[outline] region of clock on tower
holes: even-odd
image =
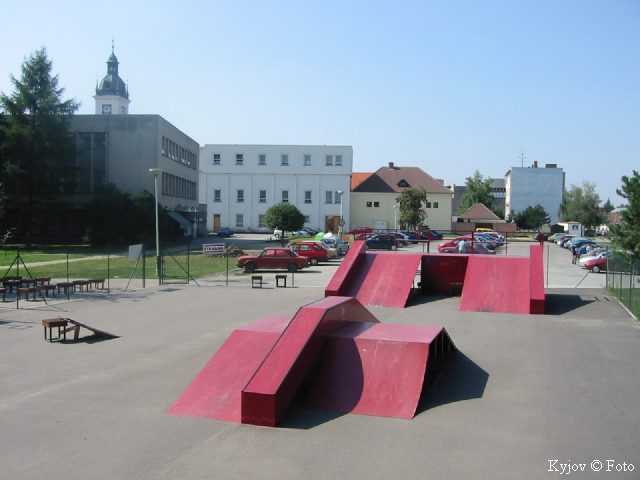
[[[102,114],[110,114],[112,113],[111,109],[111,105],[109,104],[103,104],[102,107]]]

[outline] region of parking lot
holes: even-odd
[[[571,474],[576,478],[638,478],[640,433],[638,365],[640,361],[640,329],[637,322],[597,285],[605,274],[589,274],[572,264],[568,251],[545,244],[545,257],[548,261],[547,315],[525,315],[458,312],[459,297],[424,297],[405,309],[372,309],[382,322],[444,325],[459,351],[427,394],[415,418],[411,421],[293,409],[279,428],[265,428],[190,417],[169,416],[165,412],[234,329],[268,315],[293,315],[300,306],[323,297],[324,286],[339,264],[335,261],[295,274],[295,288],[250,288],[248,273],[235,272],[229,289],[218,278],[201,282],[203,286],[167,285],[108,295],[79,295],[72,301],[22,310],[0,309],[0,459],[2,478],[13,479],[251,479],[388,479],[460,478],[535,479],[557,476],[560,463],[586,463],[587,472]],[[114,340],[52,343],[44,342],[41,319],[66,316],[120,336]],[[590,464],[609,460],[634,465],[634,472],[595,472]],[[509,245],[508,254],[527,253],[528,244]],[[418,245],[404,251],[420,251]]]

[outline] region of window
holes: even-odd
[[[213,165],[220,165],[221,163],[221,154],[219,153],[214,153],[213,156]]]
[[[236,214],[236,227],[243,227],[243,214]]]
[[[244,201],[244,190],[237,190],[237,203],[243,203]]]
[[[259,203],[266,203],[266,190],[260,190],[259,193]]]
[[[342,155],[336,155],[335,158],[335,165],[338,166],[342,166]]]
[[[258,165],[261,166],[267,165],[266,164],[266,154],[259,154],[258,159]]]
[[[304,203],[307,204],[311,204],[312,202],[312,191],[305,191],[304,194],[305,194]]]
[[[337,191],[335,193],[334,191],[335,199],[334,203],[338,204],[342,203],[342,195],[344,194]]]
[[[237,154],[236,155],[236,165],[243,165],[244,159],[243,154],[241,153]]]
[[[309,223],[309,216],[307,215],[308,216],[304,216],[304,219],[305,223]]]
[[[433,208],[438,208],[439,206],[438,202],[433,202]]]
[[[265,214],[262,214],[258,215],[258,227],[265,227],[267,226],[265,222],[266,216]]]
[[[304,166],[311,166],[311,155],[309,154],[305,154],[304,157]]]
[[[431,202],[427,201],[425,204],[426,209],[427,208],[431,208]]]
[[[326,191],[325,194],[325,202],[326,204],[330,204],[333,203],[333,192],[331,191]]]
[[[220,202],[221,202],[221,190],[217,189],[218,190],[214,190],[213,199],[213,201],[217,203]]]
[[[374,208],[378,208],[380,206],[379,202],[375,202],[374,200],[373,204]]]
[[[289,164],[289,158],[288,154],[282,154],[281,159],[281,165],[284,166],[288,166]]]
[[[366,202],[366,207],[371,208],[373,206],[373,202],[369,201]]]
[[[332,166],[333,164],[333,156],[331,155],[326,155],[326,160],[325,165],[328,166]]]
[[[283,190],[282,193],[282,203],[288,203],[289,201],[289,194],[288,190]]]

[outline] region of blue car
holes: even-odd
[[[228,237],[233,236],[235,232],[231,229],[227,227],[223,227],[219,229],[217,233],[217,236],[224,237]]]

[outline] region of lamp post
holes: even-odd
[[[342,190],[338,190],[337,192],[339,196],[340,200],[340,220],[338,232],[338,236],[340,236],[342,232],[343,222],[344,224],[343,217],[343,204],[342,197],[344,192]]]
[[[397,230],[397,210],[399,206],[397,203],[393,205],[394,213],[394,229]]]
[[[158,177],[162,174],[162,170],[158,168],[152,168],[148,170],[154,177],[155,204],[155,218],[156,240],[156,272],[160,281],[161,264],[160,256],[159,233],[159,228],[158,205]]]

